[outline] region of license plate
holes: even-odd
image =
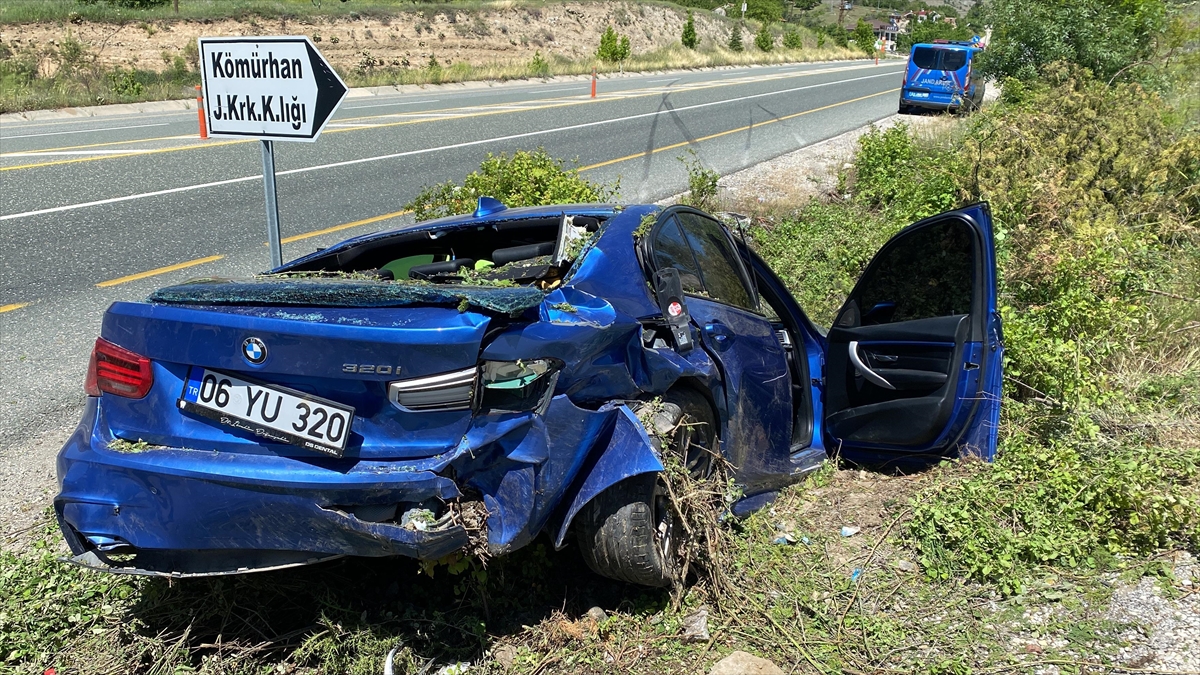
[[[192,368],[178,403],[180,409],[247,432],[266,440],[294,445],[337,457],[344,454],[355,409],[295,390],[261,383],[202,368]]]

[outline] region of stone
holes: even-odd
[[[742,651],[736,651],[715,663],[710,671],[709,675],[784,675],[784,671],[771,661],[750,654]]]
[[[492,657],[504,670],[508,670],[512,667],[517,655],[517,649],[510,645],[502,645],[493,650]]]
[[[598,606],[594,606],[587,611],[586,616],[597,624],[600,624],[607,620],[608,616],[604,610]]]

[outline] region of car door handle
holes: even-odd
[[[898,355],[875,354],[871,354],[870,357],[881,363],[894,363],[898,362]]]
[[[889,390],[894,390],[897,388],[871,369],[864,363],[858,352],[858,341],[851,341],[849,344],[849,357],[857,372],[867,380],[872,383]]]

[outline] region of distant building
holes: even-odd
[[[869,22],[877,38],[883,41],[885,50],[891,52],[895,52],[897,39],[900,32],[897,22],[890,19],[886,21],[882,20],[873,20]]]

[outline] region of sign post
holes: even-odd
[[[199,44],[205,116],[209,135],[215,137],[258,138],[261,142],[268,235],[273,269],[283,264],[275,178],[274,140],[314,142],[346,96],[347,88],[331,66],[305,36],[283,37],[199,38]]]

